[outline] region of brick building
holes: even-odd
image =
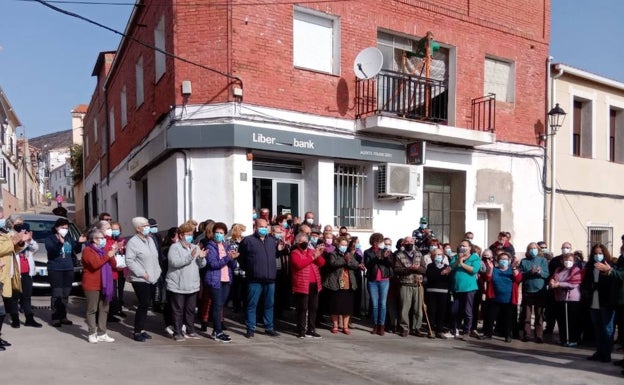
[[[341,1],[317,3],[252,5],[244,1],[179,1],[137,2],[117,51],[100,53],[93,72],[98,82],[85,118],[85,200],[88,221],[104,209],[127,225],[133,215],[156,217],[162,227],[174,226],[189,218],[251,223],[251,208],[269,207],[273,213],[314,211],[321,224],[345,225],[364,235],[377,230],[396,238],[409,234],[423,214],[442,240],[458,242],[466,230],[474,230],[478,244],[490,243],[501,228],[511,231],[519,245],[541,237],[544,205],[541,175],[543,152],[538,139],[544,128],[546,75],[550,26],[550,1],[451,0],[441,5],[426,1]],[[405,149],[424,158],[424,164],[415,165]]]

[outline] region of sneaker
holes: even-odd
[[[304,333],[298,333],[297,338],[300,339],[304,339],[309,336]]]
[[[441,339],[446,339],[451,338],[446,335],[451,333],[436,333],[436,338]],[[451,336],[452,338],[452,335]]]
[[[151,335],[150,335],[144,331],[140,333],[143,338],[146,339],[152,339]]]
[[[73,325],[73,322],[72,321],[67,319],[68,318],[65,318],[60,320],[60,323],[64,325]]]
[[[481,334],[480,334],[475,330],[473,330],[469,333],[470,337],[471,337],[479,339],[482,337]]]
[[[173,336],[175,333],[172,326],[170,325],[165,328],[166,333],[170,336]]]
[[[173,337],[174,341],[179,342],[185,341],[185,339],[183,335],[179,334],[175,334]]]
[[[506,343],[510,343],[512,342],[512,338],[510,337],[505,337],[505,341]]]
[[[0,347],[10,347],[12,344],[5,340],[1,338],[0,339]]]
[[[305,337],[316,339],[321,339],[322,337],[321,335],[314,331],[308,331],[305,335]]]
[[[267,330],[266,329],[265,334],[272,337],[278,337],[279,335],[279,333],[274,330]]]
[[[189,334],[184,334],[184,337],[188,339],[200,339],[200,336],[198,334],[194,333],[187,333]]]
[[[216,334],[215,340],[224,343],[229,343],[231,342],[231,338],[226,334],[222,332],[217,335]]]
[[[115,341],[116,340],[112,338],[106,334],[101,335],[97,336],[97,341],[100,342],[104,342],[111,343]]]
[[[254,331],[252,330],[247,330],[245,336],[245,337],[249,339],[254,338]]]
[[[98,342],[98,338],[96,334],[94,333],[95,334],[90,334],[88,337],[88,342],[94,344]]]
[[[133,338],[135,341],[140,342],[145,342],[146,338],[141,334],[143,333],[134,333]]]
[[[182,333],[185,334],[186,334],[187,329],[186,326],[187,325],[182,325],[181,330],[182,328]]]

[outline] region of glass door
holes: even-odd
[[[273,200],[272,204],[273,208],[273,212],[277,215],[282,215],[290,213],[294,216],[300,216],[300,206],[302,189],[301,187],[302,181],[295,181],[274,179],[272,182],[273,189]]]

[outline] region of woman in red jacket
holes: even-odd
[[[301,233],[296,236],[295,243],[290,256],[292,287],[294,293],[297,312],[297,328],[298,338],[303,338],[307,337],[316,338],[322,338],[315,330],[315,324],[318,305],[318,294],[322,287],[321,277],[319,268],[326,264],[323,255],[323,245],[321,244],[315,249],[309,248],[307,234]]]
[[[113,297],[113,270],[116,266],[115,259],[116,245],[113,245],[109,251],[105,251],[106,243],[105,234],[96,228],[90,230],[87,236],[87,245],[83,250],[82,254],[83,272],[82,287],[84,291],[87,303],[86,318],[88,329],[88,340],[90,343],[105,342],[114,342],[114,339],[107,335],[107,318],[109,310],[109,305]],[[99,315],[96,327],[96,314],[99,310]]]

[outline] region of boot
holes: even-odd
[[[377,332],[379,336],[384,336],[385,334],[385,326],[383,325],[378,325],[378,327]]]
[[[373,325],[373,328],[371,332],[369,333],[373,334],[377,334],[378,332],[378,325]]]
[[[11,327],[14,328],[20,328],[20,324],[19,315],[17,314],[11,314],[11,320],[12,318]]]
[[[208,330],[208,322],[201,322],[200,327],[200,331],[205,332]]]
[[[35,321],[34,316],[33,314],[29,314],[27,315],[26,316],[26,320],[24,325],[27,326],[38,328],[42,328],[42,324]]]

